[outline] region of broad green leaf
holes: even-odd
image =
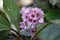
[[[10,29],[10,25],[9,21],[0,15],[0,31],[7,30],[9,30]]]
[[[46,23],[44,24],[39,24],[37,25],[37,29],[35,35],[34,34],[33,39],[38,36],[39,33],[49,25],[52,23]],[[32,39],[31,38],[31,40],[32,40]]]
[[[26,31],[26,30],[21,31],[23,30],[20,30],[20,34],[24,36],[29,37],[31,36],[30,31],[31,30]]]
[[[4,0],[4,10],[5,14],[10,21],[11,21],[11,24],[14,24],[19,31],[19,23],[21,20],[20,14],[19,11],[20,13],[20,8],[12,1],[14,0]],[[9,17],[10,18],[8,18],[8,17]]]
[[[2,30],[4,31],[0,31],[0,40],[8,40],[9,34],[9,30]]]
[[[7,20],[5,16],[2,15],[2,13],[0,13],[0,40],[7,40],[9,35],[8,36],[10,29],[10,24],[8,20]]]
[[[50,4],[51,3],[54,7],[58,1],[59,3],[59,0],[49,0]]]
[[[49,2],[43,1],[41,2],[37,2],[37,7],[38,7],[45,11],[46,12],[51,9],[49,4],[47,3]]]
[[[40,36],[41,40],[60,40],[60,26],[59,26],[55,24],[51,24],[49,25],[44,29],[42,30],[38,36],[39,38]]]
[[[54,10],[47,11],[49,12],[45,14],[46,18],[50,21],[54,23],[59,24],[60,22],[60,21],[57,20],[60,20],[60,9],[56,9]]]

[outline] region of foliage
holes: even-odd
[[[25,31],[22,31],[20,34],[19,22],[23,21],[22,20],[20,12],[20,8],[16,5],[16,2],[15,4],[13,0],[2,0],[4,1],[4,5],[3,8],[4,6],[3,10],[4,8],[3,12],[0,12],[0,40],[8,40],[9,33],[12,32],[10,31],[11,29],[11,25],[14,24],[15,28],[16,26],[17,31],[13,29],[12,31],[13,31],[16,32],[11,34],[14,34],[17,38],[17,40],[20,40],[24,38],[24,40],[27,39],[28,40],[32,40],[36,38],[36,37],[41,38],[38,40],[42,39],[40,40],[60,40],[60,4],[59,6],[60,0],[44,0],[46,1],[42,0],[44,1],[37,0],[36,5],[36,6],[40,8],[44,11],[45,15],[44,21],[45,19],[45,24],[39,24],[37,25],[38,29],[37,27],[37,32],[36,32],[34,37],[32,38],[30,37],[29,32]],[[33,7],[33,6],[32,5],[32,7]],[[16,34],[15,35],[15,33],[16,33]]]

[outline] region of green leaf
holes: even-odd
[[[8,40],[9,32],[9,30],[3,30],[5,31],[0,31],[0,40]]]
[[[0,31],[5,30],[9,30],[10,29],[10,25],[9,21],[0,15]]]
[[[39,33],[49,25],[52,23],[47,23],[45,24],[38,24],[37,26],[37,30],[34,36],[33,35],[33,39],[38,36]],[[32,40],[32,39],[31,38],[31,40]]]
[[[58,1],[59,3],[59,0],[49,0],[50,4],[52,4],[54,7]]]
[[[46,27],[46,28],[42,30],[38,36],[39,37],[43,40],[60,40],[60,26],[53,24],[51,24]]]
[[[38,7],[45,11],[46,12],[51,9],[49,4],[47,3],[49,2],[43,1],[41,2],[37,2],[37,7]]]
[[[19,30],[19,23],[21,20],[20,14],[19,11],[20,13],[20,8],[12,1],[14,0],[4,0],[4,10],[5,14],[10,22],[10,23],[15,25],[18,30]]]
[[[1,14],[3,13],[0,13],[0,40],[7,40],[9,35],[8,36],[10,29],[10,25],[9,21],[5,18],[6,17]]]
[[[60,9],[56,9],[54,10],[47,11],[49,12],[45,14],[46,18],[50,21],[54,23],[59,24],[60,22],[60,21],[57,20],[60,20]]]
[[[31,36],[30,31],[29,29],[28,31],[22,30],[24,31],[20,30],[20,34],[24,36],[29,37]]]

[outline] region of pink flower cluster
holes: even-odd
[[[39,24],[44,23],[44,15],[43,11],[39,8],[35,7],[36,8],[28,7],[29,8],[23,7],[20,12],[22,16],[23,22],[20,22],[20,27],[23,31],[24,30],[30,29],[32,35],[33,34],[34,34],[36,30],[37,29],[36,24],[41,23]]]

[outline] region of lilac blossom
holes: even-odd
[[[20,28],[25,30],[29,28],[30,28],[31,35],[32,35],[36,32],[37,26],[36,28],[36,24],[41,23],[39,24],[44,23],[44,13],[40,8],[34,7],[36,8],[28,7],[29,8],[23,7],[20,12],[22,16],[23,22],[20,22]],[[29,26],[28,27],[28,25],[29,25]]]
[[[34,35],[35,31],[36,33],[37,27],[34,25],[32,25],[30,29],[31,36]]]
[[[27,26],[25,22],[20,22],[20,28],[26,30],[27,30]]]
[[[43,21],[44,17],[44,14],[42,10],[41,9],[36,7],[37,8],[33,8],[29,7],[30,8],[21,8],[23,9],[19,12],[21,12],[23,21],[25,21],[30,24],[37,23],[44,23],[44,19]]]

